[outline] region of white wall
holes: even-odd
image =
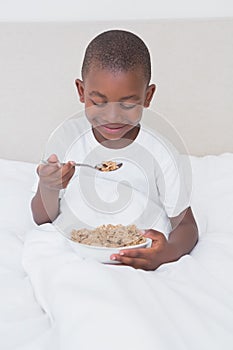
[[[158,87],[151,105],[151,111],[156,111],[166,119],[157,118],[155,113],[156,129],[178,146],[174,136],[179,134],[190,154],[199,155],[233,152],[232,131],[233,101],[233,48],[232,44],[233,32],[233,19],[162,20],[140,21],[83,22],[33,23],[0,23],[0,98],[0,158],[39,162],[49,136],[58,125],[68,117],[84,110],[83,106],[78,100],[74,80],[79,77],[84,51],[89,41],[100,32],[113,28],[127,29],[141,36],[150,49],[152,60],[152,80]],[[174,127],[168,129],[169,123]]]
[[[233,17],[233,0],[140,0],[116,0],[113,2],[109,0],[88,1],[74,0],[0,0],[0,21],[64,21],[97,20],[113,20],[136,19],[176,18],[198,18],[221,17]]]

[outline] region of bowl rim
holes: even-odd
[[[75,245],[81,246],[89,249],[100,250],[107,250],[105,251],[112,250],[117,250],[130,249],[144,247],[152,241],[150,238],[146,237],[146,242],[135,245],[126,246],[118,247],[112,247],[98,246],[94,246],[77,242],[67,237],[65,237],[68,241]]]

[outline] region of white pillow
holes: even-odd
[[[232,224],[233,212],[233,153],[226,153],[216,156],[212,155],[201,157],[190,156],[193,174],[193,190],[191,202],[192,208],[198,224],[201,233],[217,231],[218,232],[233,232]]]
[[[31,190],[32,186],[36,179],[36,165],[30,163],[7,160],[0,159],[0,208],[1,212],[0,219],[0,228],[10,228],[14,230],[17,230],[19,237],[23,238],[24,232],[34,224],[31,213],[30,204],[32,196],[34,195]]]

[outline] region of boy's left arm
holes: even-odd
[[[122,264],[145,270],[154,270],[162,264],[178,260],[180,257],[191,252],[198,240],[198,230],[196,222],[190,207],[189,207],[176,217],[170,218],[172,229],[168,239],[160,232],[152,229],[145,232],[145,237],[152,238],[152,243],[151,248],[135,249],[125,249],[120,252],[120,254],[115,254],[111,256],[112,260],[116,260],[122,263]]]
[[[191,208],[189,207],[179,215],[176,217],[170,218],[171,226],[172,226],[172,230],[169,235],[168,242],[171,248],[171,254],[174,259],[171,261],[178,260],[182,256],[190,253],[196,244],[198,240],[198,230],[196,222],[192,212]]]

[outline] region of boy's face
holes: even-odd
[[[99,142],[106,140],[118,140],[125,138],[133,140],[136,136],[135,132],[141,119],[143,107],[149,107],[152,98],[155,90],[155,84],[148,86],[144,79],[141,71],[118,72],[114,73],[108,70],[102,69],[95,69],[88,73],[83,82],[77,78],[76,83],[81,103],[85,103],[86,115],[93,128],[95,136]]]

